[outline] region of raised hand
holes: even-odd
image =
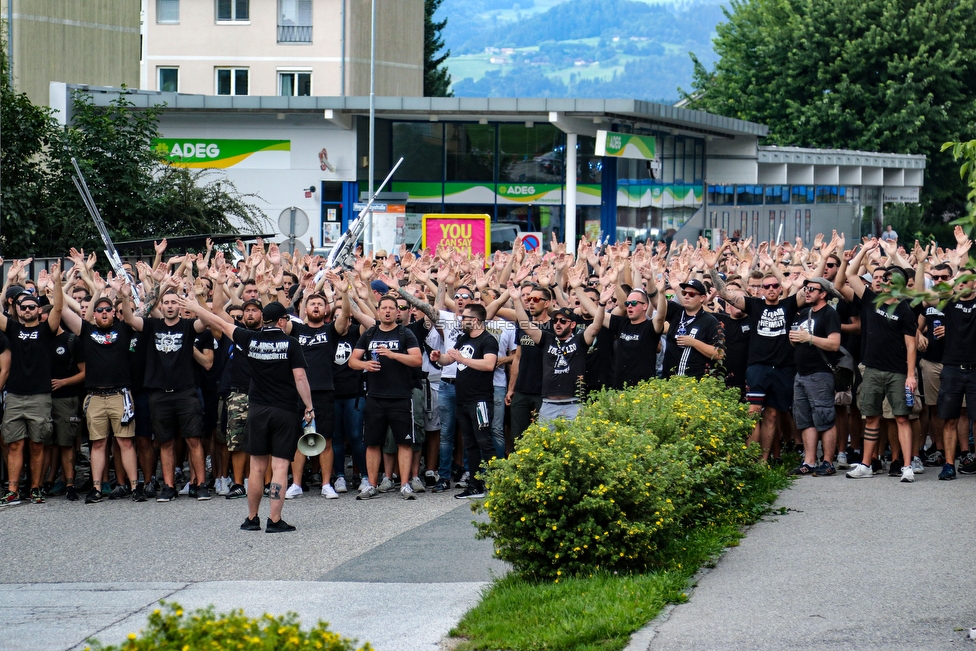
[[[163,238],[160,242],[154,242],[154,249],[157,255],[162,255],[166,251],[168,244],[167,238]],[[208,238],[208,242],[210,241]]]

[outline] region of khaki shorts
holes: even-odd
[[[2,436],[4,443],[9,444],[29,438],[32,442],[50,445],[53,440],[52,401],[50,394],[22,395],[7,393],[5,400],[5,409],[2,426]]]
[[[86,399],[85,415],[91,442],[106,439],[111,433],[120,438],[130,438],[135,436],[135,424],[134,419],[125,424],[121,423],[124,412],[124,396],[120,393],[116,394],[102,395],[90,394]]]
[[[891,406],[892,418],[896,415],[907,416],[913,411],[907,405],[905,399],[905,387],[906,375],[866,367],[863,372],[863,380],[859,389],[858,405],[863,417],[875,417],[883,415],[883,403],[888,402]]]
[[[923,359],[919,360],[920,370],[920,381],[924,396],[924,401],[926,406],[936,406],[938,403],[938,396],[941,384],[941,375],[943,364]]]
[[[72,447],[80,432],[81,426],[81,420],[79,414],[79,397],[68,397],[52,399],[52,415],[54,435],[53,440],[54,444],[63,447]]]

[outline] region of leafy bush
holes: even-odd
[[[328,623],[320,621],[309,631],[301,630],[297,614],[291,613],[277,617],[267,614],[257,619],[246,617],[241,609],[225,614],[216,615],[213,606],[198,610],[188,616],[177,602],[159,602],[165,610],[156,609],[149,617],[149,627],[140,634],[130,633],[127,642],[117,646],[103,646],[93,639],[85,651],[255,651],[259,650],[272,651],[354,651],[354,642],[328,630]],[[367,643],[356,651],[369,651],[372,647]]]
[[[759,447],[744,444],[755,423],[736,392],[727,390],[719,380],[676,377],[666,381],[653,380],[621,392],[602,392],[591,399],[575,421],[558,420],[551,429],[537,424],[526,430],[513,456],[492,461],[486,478],[489,495],[483,505],[491,520],[478,525],[480,536],[494,539],[497,555],[526,577],[556,579],[602,571],[644,571],[662,566],[667,561],[657,553],[670,540],[683,535],[689,526],[748,522],[754,520],[756,505],[742,496],[746,485],[770,470],[759,461]]]

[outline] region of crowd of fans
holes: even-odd
[[[351,268],[327,268],[321,256],[291,256],[261,242],[228,250],[167,256],[166,240],[157,245],[155,261],[124,264],[129,279],[97,272],[97,257],[72,249],[64,264],[27,278],[28,260],[13,260],[6,278],[0,340],[0,385],[5,385],[2,436],[6,483],[0,488],[0,507],[61,496],[91,504],[107,499],[167,502],[185,494],[198,500],[268,495],[272,500],[298,498],[316,487],[329,500],[353,490],[364,501],[398,489],[403,499],[460,488],[459,499],[484,497],[481,464],[512,452],[530,422],[574,417],[589,393],[672,376],[721,376],[760,417],[753,436],[768,463],[779,463],[785,449],[800,453],[799,475],[870,477],[885,470],[907,483],[931,465],[945,481],[976,470],[969,425],[976,412],[976,273],[969,266],[969,240],[957,227],[955,248],[904,247],[892,236],[849,246],[841,235],[778,244],[731,237],[719,242],[602,245],[583,239],[575,252],[554,241],[545,250],[498,252],[487,258],[446,249],[355,258]],[[296,450],[302,421],[327,439],[324,452],[308,459]],[[296,426],[275,430],[280,407],[293,415]],[[259,528],[254,507],[242,528]],[[267,530],[291,530],[269,518]]]

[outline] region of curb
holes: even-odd
[[[623,651],[648,651],[653,640],[657,634],[657,628],[668,620],[673,610],[682,604],[667,604],[657,616],[640,629],[633,633],[628,644]],[[712,568],[702,566],[688,581],[686,591],[689,601],[692,597],[694,592],[700,580],[710,572]],[[732,548],[727,547],[722,550],[719,558]]]

